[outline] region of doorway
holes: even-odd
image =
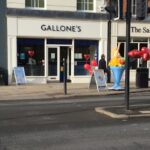
[[[64,74],[64,72],[63,59],[66,58],[67,64],[67,81],[70,82],[71,80],[70,81],[71,71],[71,47],[67,46],[60,46],[56,47],[48,47],[48,68],[47,66],[48,74],[48,81],[56,81],[63,82]]]

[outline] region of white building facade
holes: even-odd
[[[19,66],[23,66],[25,69],[26,78],[29,83],[45,83],[53,81],[59,82],[63,82],[63,58],[67,58],[67,80],[73,83],[88,83],[90,78],[89,74],[83,67],[85,63],[90,63],[90,61],[94,59],[98,62],[101,54],[105,54],[107,58],[107,33],[108,29],[107,27],[108,17],[103,8],[105,5],[105,0],[67,0],[63,1],[59,0],[7,0],[7,46],[8,68],[8,80],[10,85],[12,82],[13,68]],[[150,21],[140,22],[134,21],[131,25],[131,49],[139,49],[142,47],[149,47],[150,41]],[[125,47],[126,29],[124,21],[112,21],[111,47],[113,48],[117,47],[118,43],[121,43],[120,48],[120,52],[122,56],[125,56]],[[136,69],[139,65],[138,60],[131,60],[131,80],[135,82],[135,75]],[[84,57],[85,54],[89,54],[90,58],[86,61]],[[149,63],[145,64],[149,67]]]

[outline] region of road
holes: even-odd
[[[95,112],[94,108],[98,106],[107,106],[124,105],[124,95],[115,96],[110,96],[89,98],[83,99],[53,100],[49,101],[44,100],[30,101],[15,101],[11,102],[0,101],[0,150],[150,150],[150,118],[135,118],[127,120],[119,120],[113,119]],[[150,104],[149,99],[150,93],[138,93],[131,96],[131,105],[137,105]]]

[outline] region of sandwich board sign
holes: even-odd
[[[14,67],[14,73],[16,84],[21,85],[21,84],[25,84],[26,82],[26,78],[25,74],[24,67]]]
[[[101,69],[96,69],[98,70],[93,70],[90,81],[89,85],[89,89],[90,88],[94,86],[96,86],[97,90],[99,91],[101,89],[106,89],[107,85],[106,82],[106,78],[103,70]]]

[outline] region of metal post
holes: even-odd
[[[130,90],[129,86],[130,86],[129,84],[130,80],[129,65],[129,61],[128,52],[130,49],[130,32],[131,16],[131,0],[127,0],[127,4],[126,19],[126,55],[125,70],[125,99],[126,109],[129,110],[129,88]]]
[[[64,79],[63,77],[64,81],[64,94],[67,95],[67,65],[66,58],[63,58],[64,72]]]
[[[109,12],[109,17],[108,24],[108,28],[107,41],[107,67],[109,62],[110,61],[111,55],[111,12]],[[110,83],[111,76],[110,71],[109,69],[107,72],[107,82]]]

